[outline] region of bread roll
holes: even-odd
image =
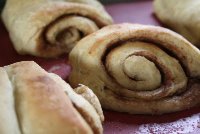
[[[198,47],[200,47],[200,33],[199,35],[200,29],[200,7],[200,1],[198,0],[154,0],[154,4],[153,2],[154,7],[154,11],[159,20],[164,24],[173,30],[179,33],[189,40],[192,43]]]
[[[200,69],[200,51],[185,39],[181,36],[171,31],[164,28],[154,26],[131,24],[125,24],[127,23],[108,26],[82,39],[75,47],[70,54],[69,59],[73,69],[69,79],[71,85],[76,87],[78,83],[82,83],[91,88],[98,97],[101,103],[104,108],[122,112],[126,112],[136,114],[161,114],[184,110],[195,106],[199,106],[200,102]]]
[[[15,48],[19,54],[28,54],[43,57],[56,57],[64,53],[68,53],[76,44],[80,39],[104,26],[108,25],[112,23],[112,19],[105,10],[103,6],[96,0],[7,0],[4,8],[2,14],[2,19],[8,31],[13,44]]]
[[[73,89],[58,76],[47,72],[34,62],[28,61],[24,61],[17,63],[4,67],[0,67],[0,108],[1,106],[0,115],[0,133],[3,134],[87,134],[91,134],[95,133],[100,134],[103,132],[101,123],[104,119],[101,107],[98,100],[94,94],[89,89],[84,86],[78,88],[84,88],[87,96],[95,101],[96,105],[91,105],[91,102],[86,99],[79,94],[73,91]]]

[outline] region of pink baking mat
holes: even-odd
[[[104,128],[104,134],[146,134],[150,133],[161,134],[174,134],[178,133],[180,134],[185,133],[200,134],[200,108],[192,108],[194,109],[186,110],[181,112],[163,115],[159,116],[141,115],[132,115],[104,110],[105,117]],[[17,54],[14,49],[5,28],[1,22],[0,25],[0,66],[4,66],[18,61],[27,60],[34,60],[45,69],[50,72],[53,72],[59,75],[67,81],[68,76],[70,72],[71,68],[68,63],[68,59],[67,56],[63,56],[57,59],[48,59],[38,58],[31,56],[22,56]],[[159,25],[158,21],[157,21],[153,15],[152,6],[152,1],[141,1],[139,2],[135,2],[123,4],[119,4],[111,5],[106,6],[107,11],[111,14],[114,19],[116,23],[128,22],[155,25]]]

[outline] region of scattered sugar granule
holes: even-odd
[[[166,123],[162,123],[158,124],[156,123],[148,124],[144,124],[138,127],[140,128],[134,133],[139,134],[171,134],[182,134],[191,133],[200,126],[200,113],[198,114],[196,114],[190,117],[185,118],[177,120],[177,121]]]

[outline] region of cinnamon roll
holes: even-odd
[[[99,98],[101,103],[104,108],[122,112],[126,112],[136,114],[161,114],[184,110],[199,105],[200,103],[200,69],[199,71],[200,63],[200,51],[185,39],[181,36],[167,29],[159,27],[153,26],[134,24],[128,24],[118,24],[106,27],[88,36],[80,41],[70,54],[69,59],[73,69],[69,79],[72,86],[76,86],[77,84],[82,83],[90,87]]]
[[[56,57],[64,53],[68,53],[76,44],[80,39],[104,26],[108,25],[112,23],[112,19],[105,10],[103,6],[96,0],[7,0],[6,3],[4,10],[3,8],[2,17],[3,21],[8,31],[15,48],[19,54],[29,54],[41,57]]]
[[[199,35],[200,29],[200,24],[199,26],[200,21],[199,16],[200,18],[200,1],[198,0],[154,0],[153,5],[155,14],[158,19],[164,24],[173,30],[181,34],[182,35],[197,47],[200,47],[200,33]]]
[[[55,74],[47,72],[34,62],[30,61],[24,61],[0,68],[0,133],[3,134],[103,134],[102,122],[104,118],[101,107],[99,101],[92,91],[87,87],[82,85],[78,87],[75,91],[65,82],[61,78]]]

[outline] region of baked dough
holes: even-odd
[[[0,67],[0,109],[0,133],[3,134],[94,134],[99,134],[103,133],[102,122],[104,118],[100,104],[97,98],[91,90],[85,86],[77,87],[83,90],[82,94],[87,94],[87,100],[79,93],[74,92],[73,89],[58,76],[55,74],[49,73],[44,70],[38,65],[34,62],[28,61],[25,61],[17,63],[4,67]],[[92,105],[89,100],[93,100],[95,105]]]
[[[175,31],[179,33],[189,40],[192,43],[198,47],[200,47],[200,33],[199,35],[200,29],[200,5],[200,1],[198,0],[154,0],[154,4],[153,2],[154,7],[154,11],[159,20],[164,24]]]
[[[2,14],[2,19],[8,31],[13,44],[15,48],[19,54],[28,54],[43,57],[56,57],[64,53],[68,53],[76,44],[80,39],[104,26],[112,23],[112,19],[105,10],[103,6],[96,0],[7,0],[4,8]]]
[[[75,47],[70,54],[69,59],[73,69],[69,79],[71,85],[76,87],[78,83],[83,83],[92,89],[99,99],[104,108],[122,112],[126,112],[136,114],[161,114],[184,110],[199,105],[200,103],[200,69],[200,51],[185,39],[181,36],[167,29],[154,26],[131,24],[125,23],[108,26],[82,39]]]

